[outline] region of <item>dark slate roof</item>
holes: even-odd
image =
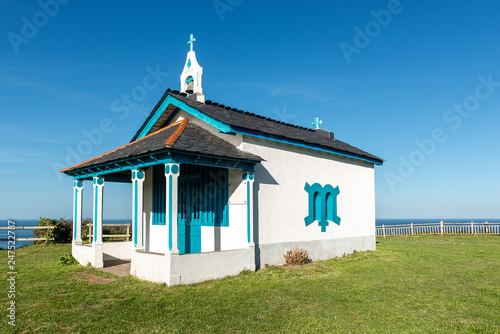
[[[77,165],[69,167],[61,172],[67,172],[111,162],[122,159],[136,156],[147,153],[153,153],[167,150],[187,152],[197,154],[197,153],[207,155],[244,160],[255,162],[261,162],[263,159],[256,155],[246,152],[240,150],[233,145],[216,136],[185,119],[183,122],[178,122],[114,150]],[[167,143],[174,143],[170,147]]]
[[[240,150],[233,145],[192,123],[188,123],[184,131],[172,147],[172,149],[187,152],[197,153],[230,158],[259,162],[263,161],[262,158],[254,154]]]
[[[311,129],[279,121],[266,117],[254,114],[207,100],[205,103],[198,102],[188,97],[186,93],[181,93],[168,89],[145,121],[132,140],[137,138],[153,116],[159,107],[169,95],[183,102],[196,109],[204,114],[232,127],[236,131],[241,130],[245,130],[263,134],[274,139],[284,138],[298,144],[303,143],[339,152],[340,153],[344,152],[357,157],[363,158],[382,163],[383,159],[357,148],[337,139],[328,138]]]

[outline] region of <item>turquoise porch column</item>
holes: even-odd
[[[242,177],[246,184],[247,192],[247,240],[250,248],[255,246],[253,233],[254,227],[254,214],[253,187],[255,175],[254,173],[244,173]]]
[[[102,236],[103,204],[103,196],[104,178],[100,177],[93,177],[94,195],[94,203],[93,226],[93,244],[102,244],[103,242]]]
[[[166,209],[167,231],[166,253],[175,254],[179,254],[178,243],[178,178],[180,174],[180,164],[170,163],[165,164],[166,188]]]
[[[141,170],[132,170],[132,176],[131,174],[133,191],[132,198],[132,220],[133,242],[133,246],[135,250],[140,250],[144,249],[143,224],[143,186],[145,179],[145,172]]]
[[[93,200],[94,204],[93,217],[93,236],[92,251],[93,255],[91,261],[92,266],[96,268],[101,268],[104,266],[103,261],[103,241],[102,236],[103,214],[103,196],[104,178],[100,177],[94,177],[93,180],[94,196]]]
[[[82,242],[82,202],[82,198],[84,183],[80,180],[74,180],[73,183],[74,200],[73,203],[74,207],[73,208],[73,243],[81,244]]]

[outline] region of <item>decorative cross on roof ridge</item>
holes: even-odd
[[[317,116],[314,121],[313,123],[312,121],[312,125],[313,125],[315,129],[319,129],[319,125],[322,124],[322,120],[320,120]]]
[[[190,37],[190,39],[187,44],[190,45],[190,51],[193,51],[193,45],[196,40],[193,36],[193,34],[191,34]]]

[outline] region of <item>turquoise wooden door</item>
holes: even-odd
[[[179,178],[178,191],[178,245],[180,254],[195,253],[201,252],[201,227],[228,226],[228,170],[222,168],[183,164],[181,167],[181,174]]]
[[[202,226],[199,204],[200,206],[201,179],[199,175],[193,176],[179,177],[178,225],[178,245],[180,254],[193,253],[201,252],[201,224]]]

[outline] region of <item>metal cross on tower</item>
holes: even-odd
[[[319,129],[319,125],[323,123],[322,122],[317,116],[314,121],[313,123],[312,121],[312,125],[313,125],[315,129]]]
[[[193,51],[193,45],[196,40],[193,36],[193,34],[191,34],[190,37],[190,39],[187,44],[190,45],[190,51]]]

